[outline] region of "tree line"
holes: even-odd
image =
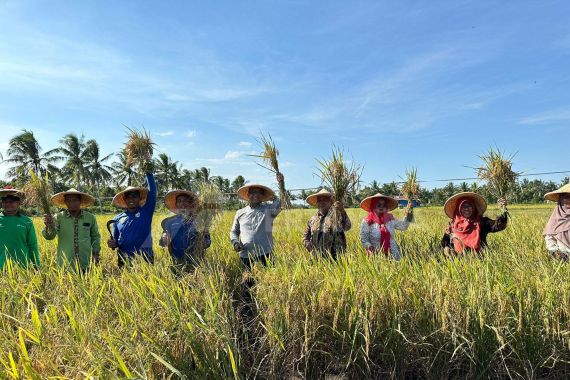
[[[102,155],[97,141],[70,133],[59,140],[59,147],[44,151],[31,130],[24,130],[10,139],[7,151],[1,163],[9,165],[7,175],[9,183],[16,187],[22,187],[30,178],[29,170],[33,170],[39,176],[47,176],[54,192],[64,191],[72,187],[95,194],[99,200],[112,197],[121,187],[140,185],[144,180],[144,173],[138,171],[128,164],[123,152]],[[163,196],[167,191],[174,189],[186,189],[195,190],[200,182],[212,183],[229,196],[226,208],[236,208],[239,204],[238,198],[232,195],[247,182],[243,175],[237,175],[233,180],[217,175],[212,175],[209,168],[188,169],[164,153],[160,153],[153,161],[154,171],[159,189],[159,196]],[[509,195],[509,202],[514,203],[530,204],[543,202],[543,195],[569,182],[570,178],[566,176],[561,183],[539,179],[531,180],[525,178],[519,181]],[[444,186],[430,189],[421,188],[419,199],[423,205],[443,205],[448,198],[457,192],[470,191],[480,193],[491,203],[495,202],[486,185],[463,182],[456,184],[451,182]],[[360,187],[358,192],[350,195],[347,206],[357,206],[363,198],[375,194],[400,195],[400,185],[395,182],[381,184],[375,180],[368,184]],[[289,193],[291,200],[297,201],[297,206],[302,207],[306,197],[318,189],[306,189],[295,194]],[[1,186],[7,185],[7,181],[0,181]]]

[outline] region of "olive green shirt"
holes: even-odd
[[[78,217],[73,217],[67,209],[54,215],[54,228],[44,228],[41,235],[48,240],[51,240],[58,236],[57,262],[58,266],[72,265],[74,267],[78,261],[80,266],[83,270],[89,267],[93,254],[98,254],[100,250],[100,241],[101,239],[95,215],[82,209]]]

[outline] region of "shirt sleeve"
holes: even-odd
[[[233,245],[234,243],[239,242],[240,230],[240,226],[239,219],[240,213],[238,209],[234,218],[234,219],[230,233],[230,239],[232,243]]]
[[[272,217],[276,217],[281,211],[281,203],[279,198],[277,197],[275,197],[273,201],[269,204],[269,208],[270,214]]]
[[[351,229],[352,225],[350,219],[345,211],[342,218],[343,228],[344,231],[348,231]]]
[[[40,265],[39,249],[38,248],[37,238],[34,226],[32,222],[30,222],[30,227],[28,231],[27,242],[28,246],[28,250],[30,257],[30,259],[34,267],[39,267]]]
[[[96,254],[100,252],[101,248],[101,236],[99,230],[99,229],[96,218],[93,214],[91,218],[92,219],[90,232],[92,249],[92,253]]]
[[[371,247],[370,236],[370,226],[367,222],[363,220],[361,223],[360,228],[360,240],[364,248],[367,249]]]
[[[555,237],[551,235],[545,235],[545,239],[546,245],[547,250],[552,253],[556,252],[558,250],[558,246],[557,241]]]
[[[404,220],[393,220],[394,226],[395,229],[398,230],[404,231],[408,229],[410,222],[406,219],[402,219]]]
[[[54,214],[53,217],[54,223],[54,227],[53,229],[49,229],[45,227],[42,230],[42,236],[47,240],[53,240],[56,236],[59,229],[59,214]]]
[[[145,205],[143,207],[149,214],[153,214],[155,210],[156,206],[157,196],[157,187],[155,179],[154,174],[150,172],[146,172],[146,178],[149,192],[147,198]]]
[[[505,213],[501,215],[495,220],[485,217],[484,219],[484,223],[486,230],[490,233],[494,233],[502,231],[507,227],[508,218],[506,213]]]

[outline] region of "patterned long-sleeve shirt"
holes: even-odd
[[[312,216],[308,222],[303,235],[303,241],[306,247],[311,242],[313,251],[322,255],[329,255],[336,260],[338,255],[344,252],[347,246],[345,231],[351,230],[351,222],[346,212],[342,213],[339,225],[335,229],[333,218],[334,211],[331,207],[326,215],[318,211],[317,214]]]
[[[233,223],[230,234],[230,239],[233,244],[240,242],[243,246],[243,250],[239,253],[241,258],[248,258],[250,255],[254,257],[272,255],[274,246],[272,233],[274,220],[281,210],[279,198],[276,198],[271,202],[262,203],[255,207],[247,206],[237,211]]]
[[[381,241],[380,226],[376,223],[370,224],[365,220],[363,220],[360,227],[360,239],[362,244],[365,249],[372,248],[379,250],[381,246]],[[401,260],[400,249],[394,237],[396,229],[397,230],[405,231],[409,226],[408,217],[403,220],[392,219],[384,225],[390,234],[390,252],[393,259],[398,260]]]
[[[565,254],[570,257],[570,247],[567,246],[559,240],[557,240],[555,236],[551,235],[545,235],[546,249],[551,253],[560,252]]]
[[[45,228],[42,232],[43,237],[49,240],[53,240],[57,235],[58,239],[57,255],[56,259],[58,266],[70,265],[74,268],[76,261],[82,270],[89,267],[93,254],[99,253],[101,248],[100,243],[101,238],[96,219],[94,215],[84,210],[81,211],[78,217],[74,217],[66,209],[54,216],[55,228]]]

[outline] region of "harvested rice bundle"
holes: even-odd
[[[217,186],[211,183],[203,182],[198,184],[197,194],[199,202],[195,218],[195,225],[198,232],[198,238],[196,241],[196,252],[202,255],[205,252],[204,241],[205,234],[209,234],[211,228],[216,219],[222,214],[222,206],[226,199],[225,195],[220,190]]]
[[[402,196],[406,198],[408,202],[407,208],[409,209],[409,213],[411,213],[411,221],[414,221],[413,210],[413,203],[414,199],[418,199],[420,194],[420,187],[419,183],[417,179],[417,168],[413,168],[409,170],[406,170],[405,175],[404,181],[400,189]]]
[[[491,147],[487,153],[482,155],[478,156],[482,161],[482,166],[475,168],[477,176],[481,180],[485,181],[491,194],[498,199],[502,198],[506,198],[511,189],[514,187],[518,178],[522,173],[516,172],[512,169],[513,159],[516,154],[514,154],[508,157],[497,148],[495,149]],[[502,205],[502,211],[507,212],[506,207]]]
[[[152,171],[152,161],[155,144],[151,139],[150,133],[145,130],[141,131],[127,127],[128,132],[127,135],[128,139],[123,151],[126,159],[126,166],[137,168],[141,172]]]
[[[261,158],[265,165],[259,165],[275,173],[278,185],[281,204],[283,209],[287,209],[291,208],[291,202],[285,186],[285,180],[284,175],[280,172],[278,159],[279,153],[270,134],[265,135],[261,132],[261,137],[257,140],[263,151],[258,155],[253,155],[251,156]]]
[[[25,204],[30,207],[38,207],[44,215],[52,215],[52,206],[51,204],[52,190],[47,171],[44,179],[38,176],[31,168],[29,172],[30,179],[23,189],[25,197]]]

